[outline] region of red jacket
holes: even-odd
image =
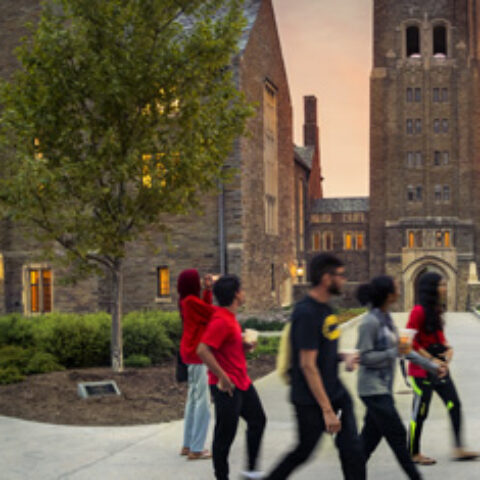
[[[215,310],[214,306],[207,302],[211,301],[211,292],[205,291],[203,296],[204,300],[192,295],[188,296],[182,300],[180,304],[183,321],[183,332],[180,344],[180,353],[183,361],[187,364],[201,364],[202,361],[195,352],[207,325],[211,319]]]
[[[416,305],[412,310],[408,321],[406,327],[417,330],[417,333],[414,338],[413,343],[413,349],[417,351],[421,348],[426,349],[429,345],[440,343],[446,345],[447,343],[443,330],[438,330],[432,333],[428,333],[424,331],[425,313],[424,308],[420,305]],[[421,378],[427,378],[427,371],[415,364],[410,362],[408,370],[408,375]]]

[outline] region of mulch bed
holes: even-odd
[[[187,389],[185,384],[177,384],[174,379],[175,366],[173,361],[156,367],[140,369],[128,369],[117,375],[108,368],[82,369],[28,376],[22,383],[0,386],[0,415],[56,424],[102,426],[147,424],[172,421],[183,418]],[[121,392],[122,396],[108,396],[97,398],[81,399],[77,393],[77,382],[115,380]],[[253,380],[263,376],[275,369],[275,356],[264,356],[248,361],[249,375]]]

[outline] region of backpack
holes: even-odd
[[[276,371],[284,383],[288,385],[291,381],[292,348],[290,338],[291,326],[291,322],[287,322],[281,333],[279,345],[279,349],[277,354],[276,365]]]

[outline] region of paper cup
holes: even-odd
[[[400,344],[405,345],[411,346],[414,338],[418,330],[405,328],[400,328],[399,331],[399,340]]]
[[[244,332],[244,338],[243,338],[246,343],[248,343],[252,344],[257,342],[258,338],[258,331],[253,329],[248,329],[247,327]]]

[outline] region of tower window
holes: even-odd
[[[433,102],[440,102],[440,89],[438,88],[434,88],[433,91]]]
[[[413,167],[414,165],[414,152],[407,152],[407,167]]]
[[[440,133],[440,125],[441,127],[440,119],[434,119],[433,126],[434,133]]]
[[[448,165],[449,163],[449,153],[448,151],[444,151],[443,154],[443,163],[444,165]]]
[[[413,102],[413,89],[411,88],[407,88],[406,93],[406,101],[409,103]]]
[[[414,200],[414,191],[413,186],[409,185],[407,188],[407,199],[410,203],[411,202]]]
[[[406,124],[406,133],[409,134],[413,134],[413,120],[411,119],[407,119]]]
[[[417,151],[415,155],[416,161],[416,165],[417,167],[421,167],[423,163],[422,154],[421,152]]]
[[[416,119],[415,122],[415,132],[416,134],[420,134],[422,130],[422,123],[421,119]]]
[[[434,164],[435,166],[439,166],[441,163],[441,152],[439,151],[435,151],[434,154]]]
[[[421,102],[421,88],[415,88],[415,102]]]
[[[443,188],[443,201],[447,203],[450,202],[450,187],[447,185],[446,184]]]
[[[417,186],[416,189],[416,200],[418,201],[422,201],[422,196],[423,190],[422,186]]]
[[[447,55],[447,31],[445,26],[436,26],[433,30],[433,52],[434,56],[442,57]]]
[[[434,190],[435,203],[436,202],[441,202],[442,196],[441,186],[439,185],[435,185]]]
[[[406,51],[407,57],[418,56],[420,55],[420,29],[416,26],[411,26],[406,29]]]
[[[449,127],[449,123],[448,119],[443,119],[442,122],[442,129],[443,133],[448,133]]]
[[[448,99],[448,88],[442,88],[442,90],[441,101],[446,103],[446,102],[450,101]]]

